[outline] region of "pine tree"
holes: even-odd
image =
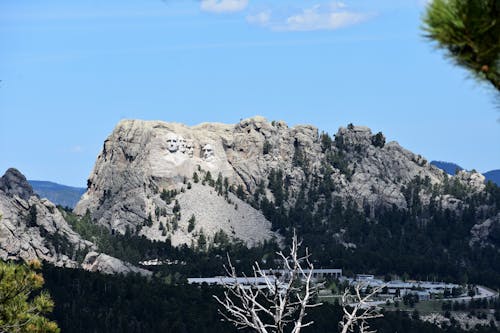
[[[33,297],[32,293],[40,289],[44,283],[43,277],[35,271],[41,269],[41,264],[37,261],[32,261],[28,264],[17,265],[12,263],[6,263],[0,260],[0,332],[31,333],[58,333],[60,331],[56,323],[43,316],[52,312],[54,304],[47,292],[43,291]]]
[[[429,5],[423,19],[425,35],[429,40],[437,42],[437,47],[447,51],[447,55],[456,64],[467,69],[478,79],[489,81],[500,93],[500,1],[496,0],[433,0]]]

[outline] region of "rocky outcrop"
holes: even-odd
[[[253,117],[234,125],[207,123],[192,127],[179,124],[156,121],[122,120],[106,140],[88,181],[88,189],[74,210],[80,215],[89,210],[94,221],[116,232],[124,233],[128,230],[142,234],[152,239],[171,239],[174,244],[192,244],[202,234],[211,240],[220,229],[231,237],[252,244],[276,236],[270,230],[270,224],[259,211],[232,195],[228,189],[249,201],[259,191],[272,202],[276,199],[268,188],[269,176],[273,171],[281,170],[289,194],[284,205],[290,208],[298,199],[298,194],[310,175],[315,175],[319,183],[327,180],[333,184],[332,198],[354,202],[362,209],[372,210],[378,207],[397,207],[408,210],[408,197],[402,189],[415,178],[422,179],[428,188],[416,194],[425,202],[431,200],[431,187],[445,182],[447,176],[420,156],[404,149],[395,142],[386,143],[382,133],[374,134],[366,127],[350,125],[339,129],[334,141],[328,136],[319,134],[317,128],[309,125],[290,127],[282,121],[269,122],[261,117]],[[482,189],[482,179],[464,172],[457,177],[458,181],[473,192]],[[197,223],[189,228],[189,219],[194,216]],[[217,191],[216,180],[224,184]],[[455,198],[447,198],[445,202],[454,202]],[[437,202],[442,198],[433,197]]]
[[[24,176],[17,169],[9,169],[0,180],[0,260],[21,260],[28,261],[34,259],[39,259],[54,265],[75,268],[80,267],[94,271],[102,271],[106,273],[139,273],[145,275],[149,273],[130,264],[104,254],[93,252],[98,249],[92,242],[85,240],[73,230],[53,203],[46,199],[41,199],[34,194],[32,189]],[[85,264],[81,266],[77,259],[86,255]]]
[[[500,213],[495,216],[490,218],[479,224],[474,225],[471,231],[471,236],[470,245],[482,247],[491,246],[498,248],[500,248]]]
[[[34,195],[33,189],[29,184],[23,174],[14,168],[9,168],[5,173],[0,179],[0,190],[4,192],[7,195],[12,197],[16,195],[20,198],[26,201],[30,199],[30,197]]]
[[[51,263],[58,266],[77,267],[78,263],[74,259],[78,252],[85,252],[95,247],[92,243],[84,240],[72,230],[54,204],[46,199],[39,199],[33,192],[25,177],[17,169],[9,169],[2,178],[0,186],[0,213],[2,217],[0,221],[0,258],[4,260],[17,259],[29,260],[37,258]]]
[[[82,268],[89,271],[94,272],[99,272],[105,274],[128,274],[132,273],[139,274],[145,276],[151,276],[153,272],[143,269],[139,268],[131,264],[110,256],[102,253],[93,252],[89,252],[86,256],[82,264]]]

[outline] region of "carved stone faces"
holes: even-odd
[[[193,140],[189,139],[187,140],[183,137],[172,132],[168,132],[166,136],[166,146],[168,151],[173,154],[178,153],[178,152],[185,155],[190,158],[194,157],[195,153],[195,148],[196,146]],[[208,143],[201,145],[200,158],[206,161],[211,161],[215,156],[214,148],[211,144]]]
[[[179,146],[179,150],[181,153],[185,153],[186,151],[186,139],[185,139],[181,136],[178,137]]]
[[[205,144],[202,148],[202,155],[203,159],[208,160],[213,158],[214,156],[214,151],[212,145],[208,144]]]
[[[187,140],[186,143],[186,152],[189,157],[193,157],[194,155],[194,142],[191,140]]]
[[[167,144],[167,148],[171,153],[175,153],[179,148],[179,141],[178,136],[173,133],[168,133],[166,139]]]

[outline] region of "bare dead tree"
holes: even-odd
[[[316,302],[316,296],[321,285],[313,282],[313,265],[309,260],[310,255],[306,247],[304,256],[299,256],[299,249],[301,245],[294,232],[289,256],[281,252],[277,253],[283,263],[284,269],[281,271],[263,270],[257,262],[253,265],[253,278],[239,277],[228,255],[228,266],[226,266],[227,278],[220,279],[225,289],[223,297],[213,296],[222,307],[219,311],[223,318],[240,329],[249,328],[259,333],[282,333],[286,331],[292,333],[300,333],[302,328],[312,325],[314,321],[306,321],[307,309],[323,304]],[[342,299],[345,314],[341,324],[342,333],[353,332],[354,327],[358,325],[361,333],[370,333],[367,319],[381,317],[367,301],[381,289],[376,289],[367,296],[361,296],[361,287],[356,285],[354,298],[350,297],[348,288]],[[349,303],[357,299],[358,303]]]
[[[346,289],[342,297],[342,303],[344,315],[339,324],[340,329],[342,333],[354,332],[355,328],[359,327],[359,333],[375,333],[375,330],[371,330],[367,320],[378,318],[383,316],[378,310],[376,306],[371,301],[374,296],[382,290],[383,286],[376,287],[370,292],[365,295],[362,294],[362,290],[365,286],[361,283],[356,283],[354,286],[354,292],[351,293],[349,288]]]
[[[250,284],[241,283],[233,266],[230,261],[226,270],[229,278],[222,283],[227,288],[222,299],[214,295],[224,311],[219,311],[224,319],[232,323],[238,328],[251,328],[260,333],[284,333],[287,328],[292,333],[300,333],[302,328],[312,325],[314,321],[304,321],[308,309],[322,304],[314,301],[318,290],[318,285],[313,284],[312,278],[313,270],[313,265],[309,260],[310,255],[307,250],[304,256],[299,255],[299,248],[301,244],[294,233],[289,255],[285,255],[282,251],[277,253],[283,263],[283,269],[280,273],[262,269],[257,262],[253,267],[253,280],[248,280]],[[258,281],[263,282],[263,286],[252,285],[251,281]]]

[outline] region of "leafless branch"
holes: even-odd
[[[383,286],[375,288],[370,292],[365,295],[362,294],[362,289],[366,286],[362,283],[357,283],[354,287],[354,293],[350,292],[349,288],[346,289],[342,297],[342,303],[344,315],[339,325],[342,333],[354,332],[355,327],[359,327],[359,333],[375,333],[375,330],[371,330],[367,320],[378,318],[383,316],[375,305],[369,302],[377,294],[382,290]]]
[[[229,258],[226,272],[229,279],[221,281],[226,290],[222,298],[214,296],[222,308],[220,312],[225,320],[229,321],[239,328],[250,328],[261,333],[284,333],[286,329],[291,329],[290,333],[300,333],[302,328],[312,325],[314,321],[305,321],[308,308],[320,305],[320,303],[315,303],[318,287],[313,281],[313,265],[309,259],[310,255],[307,250],[304,256],[299,255],[300,244],[294,232],[289,256],[280,251],[276,254],[281,258],[283,265],[283,270],[279,272],[262,269],[259,264],[255,263],[253,269],[254,281],[264,281],[262,286],[252,284],[250,279],[248,284],[241,283]]]
[[[291,333],[300,333],[302,328],[310,326],[314,323],[305,319],[309,308],[321,305],[315,301],[320,285],[313,281],[313,264],[309,261],[310,255],[306,247],[305,255],[299,256],[300,243],[294,231],[290,252],[287,256],[282,252],[277,253],[283,264],[283,271],[264,270],[256,261],[253,267],[253,278],[248,278],[245,284],[238,275],[228,255],[228,264],[225,268],[227,277],[220,280],[225,289],[223,297],[213,296],[222,307],[219,311],[224,319],[240,329],[249,328],[259,333],[285,333],[285,329]],[[357,284],[352,295],[347,289],[342,298],[344,317],[339,324],[341,333],[351,333],[357,326],[360,333],[374,333],[368,324],[368,320],[382,316],[369,300],[380,291],[382,287],[376,288],[366,295],[362,293],[363,285]],[[257,281],[261,282],[260,286]]]

